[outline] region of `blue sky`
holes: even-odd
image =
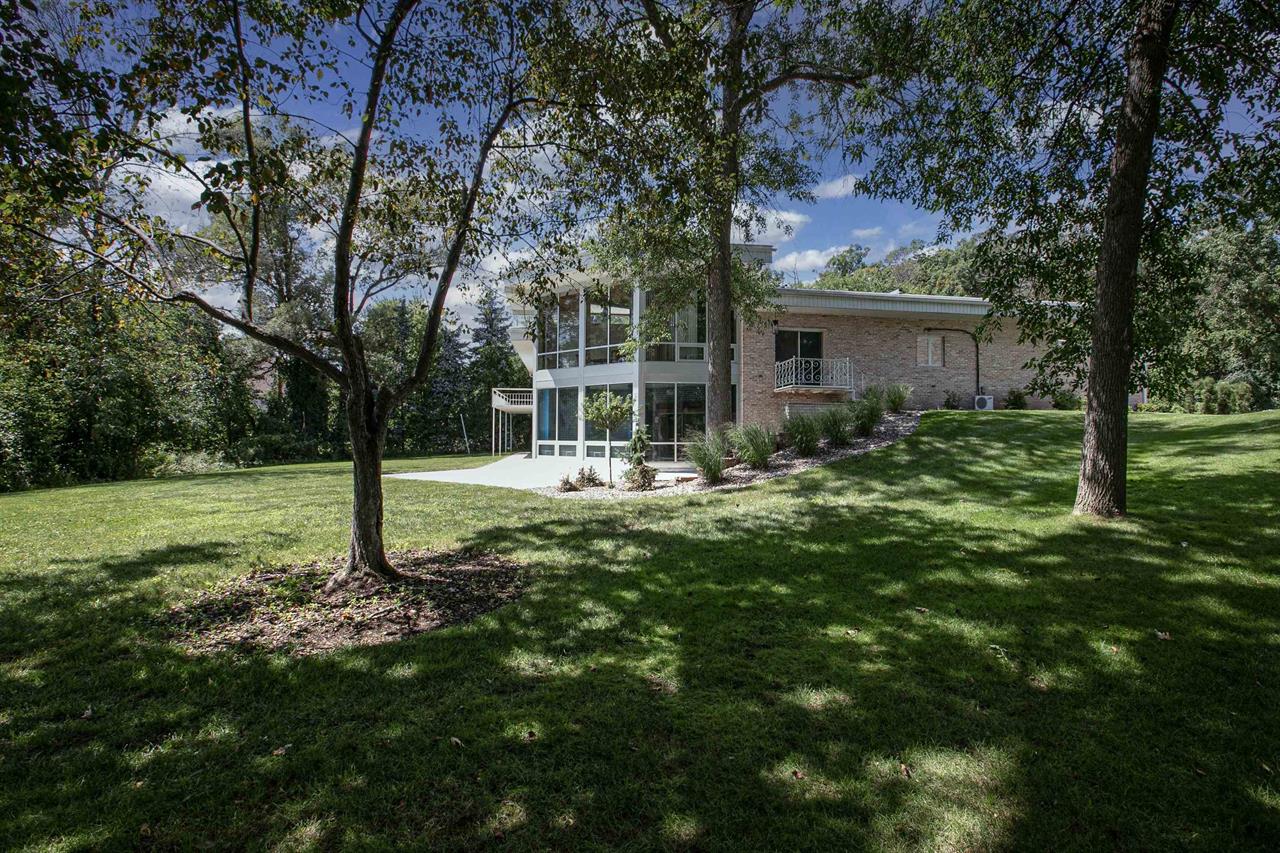
[[[813,204],[779,200],[777,218],[792,225],[790,237],[777,227],[771,227],[757,240],[775,245],[775,268],[791,280],[809,281],[817,275],[831,256],[853,244],[860,244],[870,248],[869,261],[879,260],[889,251],[918,239],[932,243],[936,238],[939,217],[906,204],[877,200],[857,195],[855,174],[845,172],[832,174],[814,188],[817,199]]]

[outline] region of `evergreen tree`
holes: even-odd
[[[515,351],[510,339],[511,317],[496,286],[487,283],[481,289],[477,303],[477,314],[472,333],[471,359],[467,372],[468,398],[466,420],[473,450],[490,446],[492,438],[491,389],[506,387],[528,387],[532,384],[530,374]],[[529,432],[518,428],[513,433],[518,436]]]

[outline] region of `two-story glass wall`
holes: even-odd
[[[604,430],[584,420],[581,409],[586,398],[601,391],[631,398],[636,422],[648,427],[653,445],[651,457],[656,463],[681,461],[687,436],[706,429],[706,382],[707,330],[705,306],[701,301],[676,312],[669,324],[669,339],[647,346],[633,361],[624,357],[622,348],[645,305],[645,296],[630,288],[614,286],[602,291],[591,288],[562,292],[544,306],[536,318],[535,425],[535,454],[544,457],[575,456],[585,458],[625,457],[625,448],[632,435],[633,423],[627,423],[606,435]],[[735,384],[732,408],[736,419],[737,388]]]

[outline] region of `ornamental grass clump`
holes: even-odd
[[[865,395],[860,399],[849,404],[849,408],[854,434],[858,437],[863,438],[870,437],[883,418],[884,410],[881,396],[877,395]]]
[[[768,467],[775,447],[775,435],[762,426],[753,424],[732,428],[728,433],[728,440],[737,456],[748,466],[755,469],[764,469]]]
[[[686,439],[685,455],[698,471],[704,482],[712,485],[720,483],[723,479],[726,457],[731,449],[723,433],[717,430],[709,430],[702,433],[691,433]]]
[[[886,410],[896,413],[901,412],[905,406],[913,390],[912,386],[902,383],[894,383],[887,386],[884,390],[884,402]]]
[[[821,432],[820,426],[814,417],[804,414],[796,414],[788,418],[784,429],[798,455],[808,457],[816,455],[818,451]]]
[[[851,414],[845,406],[833,406],[822,411],[817,417],[818,424],[822,437],[826,440],[828,447],[837,448],[846,446],[850,443],[852,436]]]

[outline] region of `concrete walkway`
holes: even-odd
[[[559,457],[532,457],[526,453],[508,455],[493,463],[481,467],[457,470],[407,473],[387,475],[394,478],[492,486],[526,490],[555,486],[566,473],[573,477],[581,467],[593,466],[602,479],[607,480],[606,460]],[[613,459],[613,479],[617,484],[627,466],[623,460]]]

